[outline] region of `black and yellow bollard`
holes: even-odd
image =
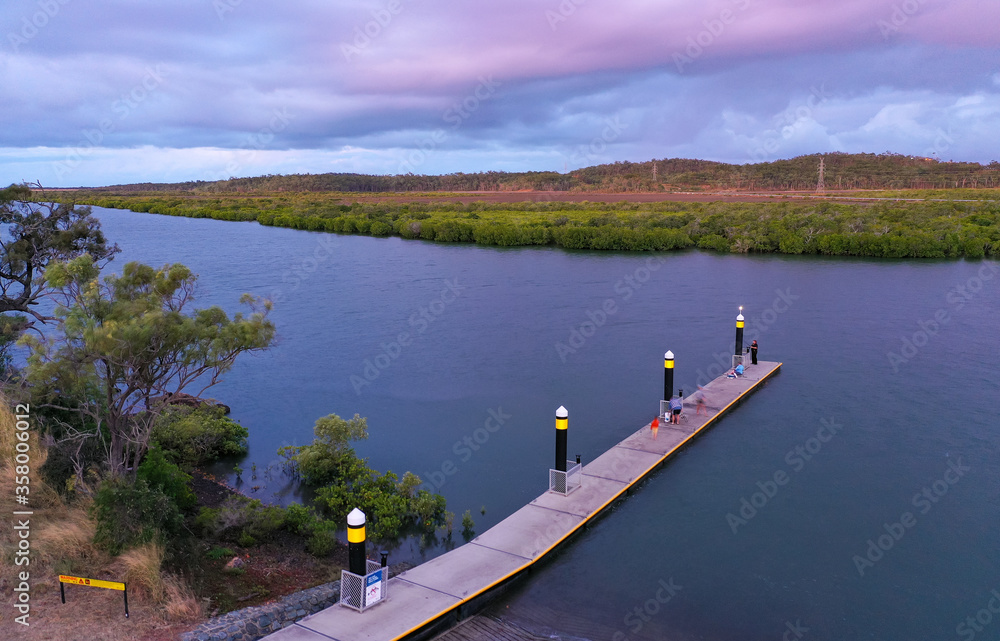
[[[738,356],[742,355],[743,351],[744,318],[742,314],[742,306],[739,306],[740,312],[737,317],[736,328],[735,350],[734,354]]]
[[[664,359],[664,377],[663,400],[668,402],[671,398],[673,393],[674,367],[674,356],[673,352],[668,350],[665,354]]]
[[[555,470],[566,473],[567,453],[568,412],[565,407],[561,406],[556,410],[556,440],[555,463]]]
[[[367,575],[366,556],[366,534],[365,530],[366,516],[360,509],[354,508],[347,517],[348,527],[349,559],[349,572],[356,575],[363,576]]]

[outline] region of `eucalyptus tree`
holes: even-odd
[[[265,351],[274,341],[275,327],[267,317],[271,302],[245,294],[240,302],[249,306],[249,314],[235,313],[232,318],[219,306],[191,310],[197,276],[183,265],[175,264],[154,268],[134,261],[125,265],[121,274],[100,278],[99,268],[88,253],[69,261],[49,264],[44,280],[61,301],[55,312],[60,322],[58,330],[44,339],[26,335],[24,341],[30,348],[26,378],[45,399],[44,405],[61,416],[62,440],[77,443],[77,458],[86,442],[97,441],[103,448],[105,470],[113,476],[132,475],[147,450],[155,419],[177,394],[184,393],[199,397],[219,382],[241,354]],[[74,462],[79,476],[88,462],[78,460]]]
[[[37,305],[52,291],[43,276],[48,265],[55,261],[67,261],[88,253],[96,264],[107,263],[119,249],[116,245],[108,243],[89,207],[77,207],[71,204],[48,202],[31,202],[35,195],[28,184],[10,186],[0,191],[0,314],[15,312],[26,315],[19,329],[56,319],[37,310]]]

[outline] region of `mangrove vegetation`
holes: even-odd
[[[497,246],[549,245],[575,250],[657,251],[695,248],[721,252],[803,254],[904,258],[980,258],[1000,255],[1000,202],[997,190],[966,190],[959,192],[907,192],[907,199],[851,202],[817,199],[780,199],[769,202],[534,202],[502,203],[439,201],[420,201],[363,199],[352,193],[277,193],[253,196],[158,193],[140,195],[76,192],[76,200],[92,205],[168,215],[235,221],[255,221],[259,224],[314,231]]]

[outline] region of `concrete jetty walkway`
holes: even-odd
[[[430,638],[476,612],[490,598],[491,592],[539,561],[620,497],[779,369],[782,363],[762,361],[748,367],[745,377],[732,379],[721,376],[704,387],[708,415],[697,415],[694,403],[686,401],[681,425],[662,424],[654,434],[648,423],[584,467],[582,487],[567,496],[547,492],[468,543],[390,579],[387,601],[363,613],[339,606],[331,606],[265,638],[274,641],[388,641]],[[544,483],[545,470],[539,470],[540,485]]]

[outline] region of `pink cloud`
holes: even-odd
[[[893,46],[893,40],[955,46],[996,46],[1000,41],[995,0],[833,0],[821,3],[796,0],[736,0],[653,2],[642,0],[566,0],[540,3],[521,0],[502,4],[406,5],[348,67],[348,83],[356,88],[374,87],[451,89],[471,83],[478,75],[491,73],[499,77],[529,79],[607,71],[665,67],[697,72],[707,61],[727,65],[751,58]]]

